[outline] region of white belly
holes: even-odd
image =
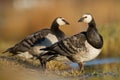
[[[81,62],[88,61],[89,61],[96,58],[100,53],[101,51],[101,49],[97,49],[92,46],[86,41],[85,44],[87,50],[84,51],[80,53],[78,53],[73,57],[76,57],[77,61]]]
[[[29,59],[34,57],[30,54],[28,53],[30,52],[19,52],[21,53],[17,55],[26,59]]]

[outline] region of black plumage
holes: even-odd
[[[41,38],[41,42],[44,38],[44,36],[45,36],[49,33],[50,33],[52,32],[48,29],[44,29],[42,30],[37,32],[33,34],[28,36],[24,39],[16,44],[14,45],[16,46],[14,46],[10,48],[9,48],[4,52],[2,53],[9,52],[15,54],[19,54],[19,52],[24,52],[29,50],[29,48],[30,50],[32,46],[33,47]]]

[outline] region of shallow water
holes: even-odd
[[[95,59],[91,61],[86,62],[85,66],[98,65],[108,64],[115,63],[119,63],[120,62],[120,58],[104,58],[102,59]],[[74,68],[78,68],[78,64],[77,63],[73,63],[69,62],[68,64],[70,64],[70,66]]]

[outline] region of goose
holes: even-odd
[[[47,53],[43,54],[40,55],[39,58],[43,62],[42,67],[43,65],[43,69],[46,65],[47,61],[49,61],[53,59],[59,55],[67,57],[70,61],[77,63],[79,67],[79,69],[82,73],[84,70],[84,63],[87,61],[89,61],[96,58],[100,53],[102,49],[103,45],[103,39],[99,32],[98,33],[98,29],[97,29],[95,21],[92,15],[93,14],[87,13],[85,14],[83,14],[83,15],[79,20],[78,22],[83,22],[88,24],[88,28],[87,31],[81,32],[70,37],[64,39],[48,47],[41,49],[42,50],[48,51]],[[45,58],[44,60],[44,56],[47,56],[46,60]]]
[[[25,38],[16,44],[12,47],[9,48],[5,51],[3,53],[9,52],[13,54],[14,55],[16,55],[24,57],[27,59],[29,58],[33,58],[33,56],[36,56],[40,54],[40,53],[44,53],[46,51],[41,51],[40,48],[44,48],[53,44],[65,38],[66,38],[66,37],[65,33],[61,30],[60,31],[59,26],[65,25],[69,25],[69,23],[62,17],[58,17],[52,22],[51,27],[50,29],[43,29],[36,32],[30,35],[29,35]]]

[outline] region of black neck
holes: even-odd
[[[92,30],[93,28],[97,33],[98,31],[96,27],[96,24],[94,20],[94,19],[89,23],[88,24],[88,31],[87,29],[88,32]]]
[[[53,31],[57,29],[58,31],[59,29],[59,25],[56,23],[55,23],[51,25],[51,30]]]
[[[54,35],[57,35],[55,36],[59,39],[57,40],[61,40],[65,38],[65,36],[64,32],[59,29],[59,24],[56,23],[58,22],[53,22],[52,26],[51,27],[51,31],[52,31]]]
[[[87,40],[93,47],[97,48],[101,48],[103,45],[103,41],[101,35],[99,34],[97,29],[96,26],[94,19],[88,24],[87,36]]]

